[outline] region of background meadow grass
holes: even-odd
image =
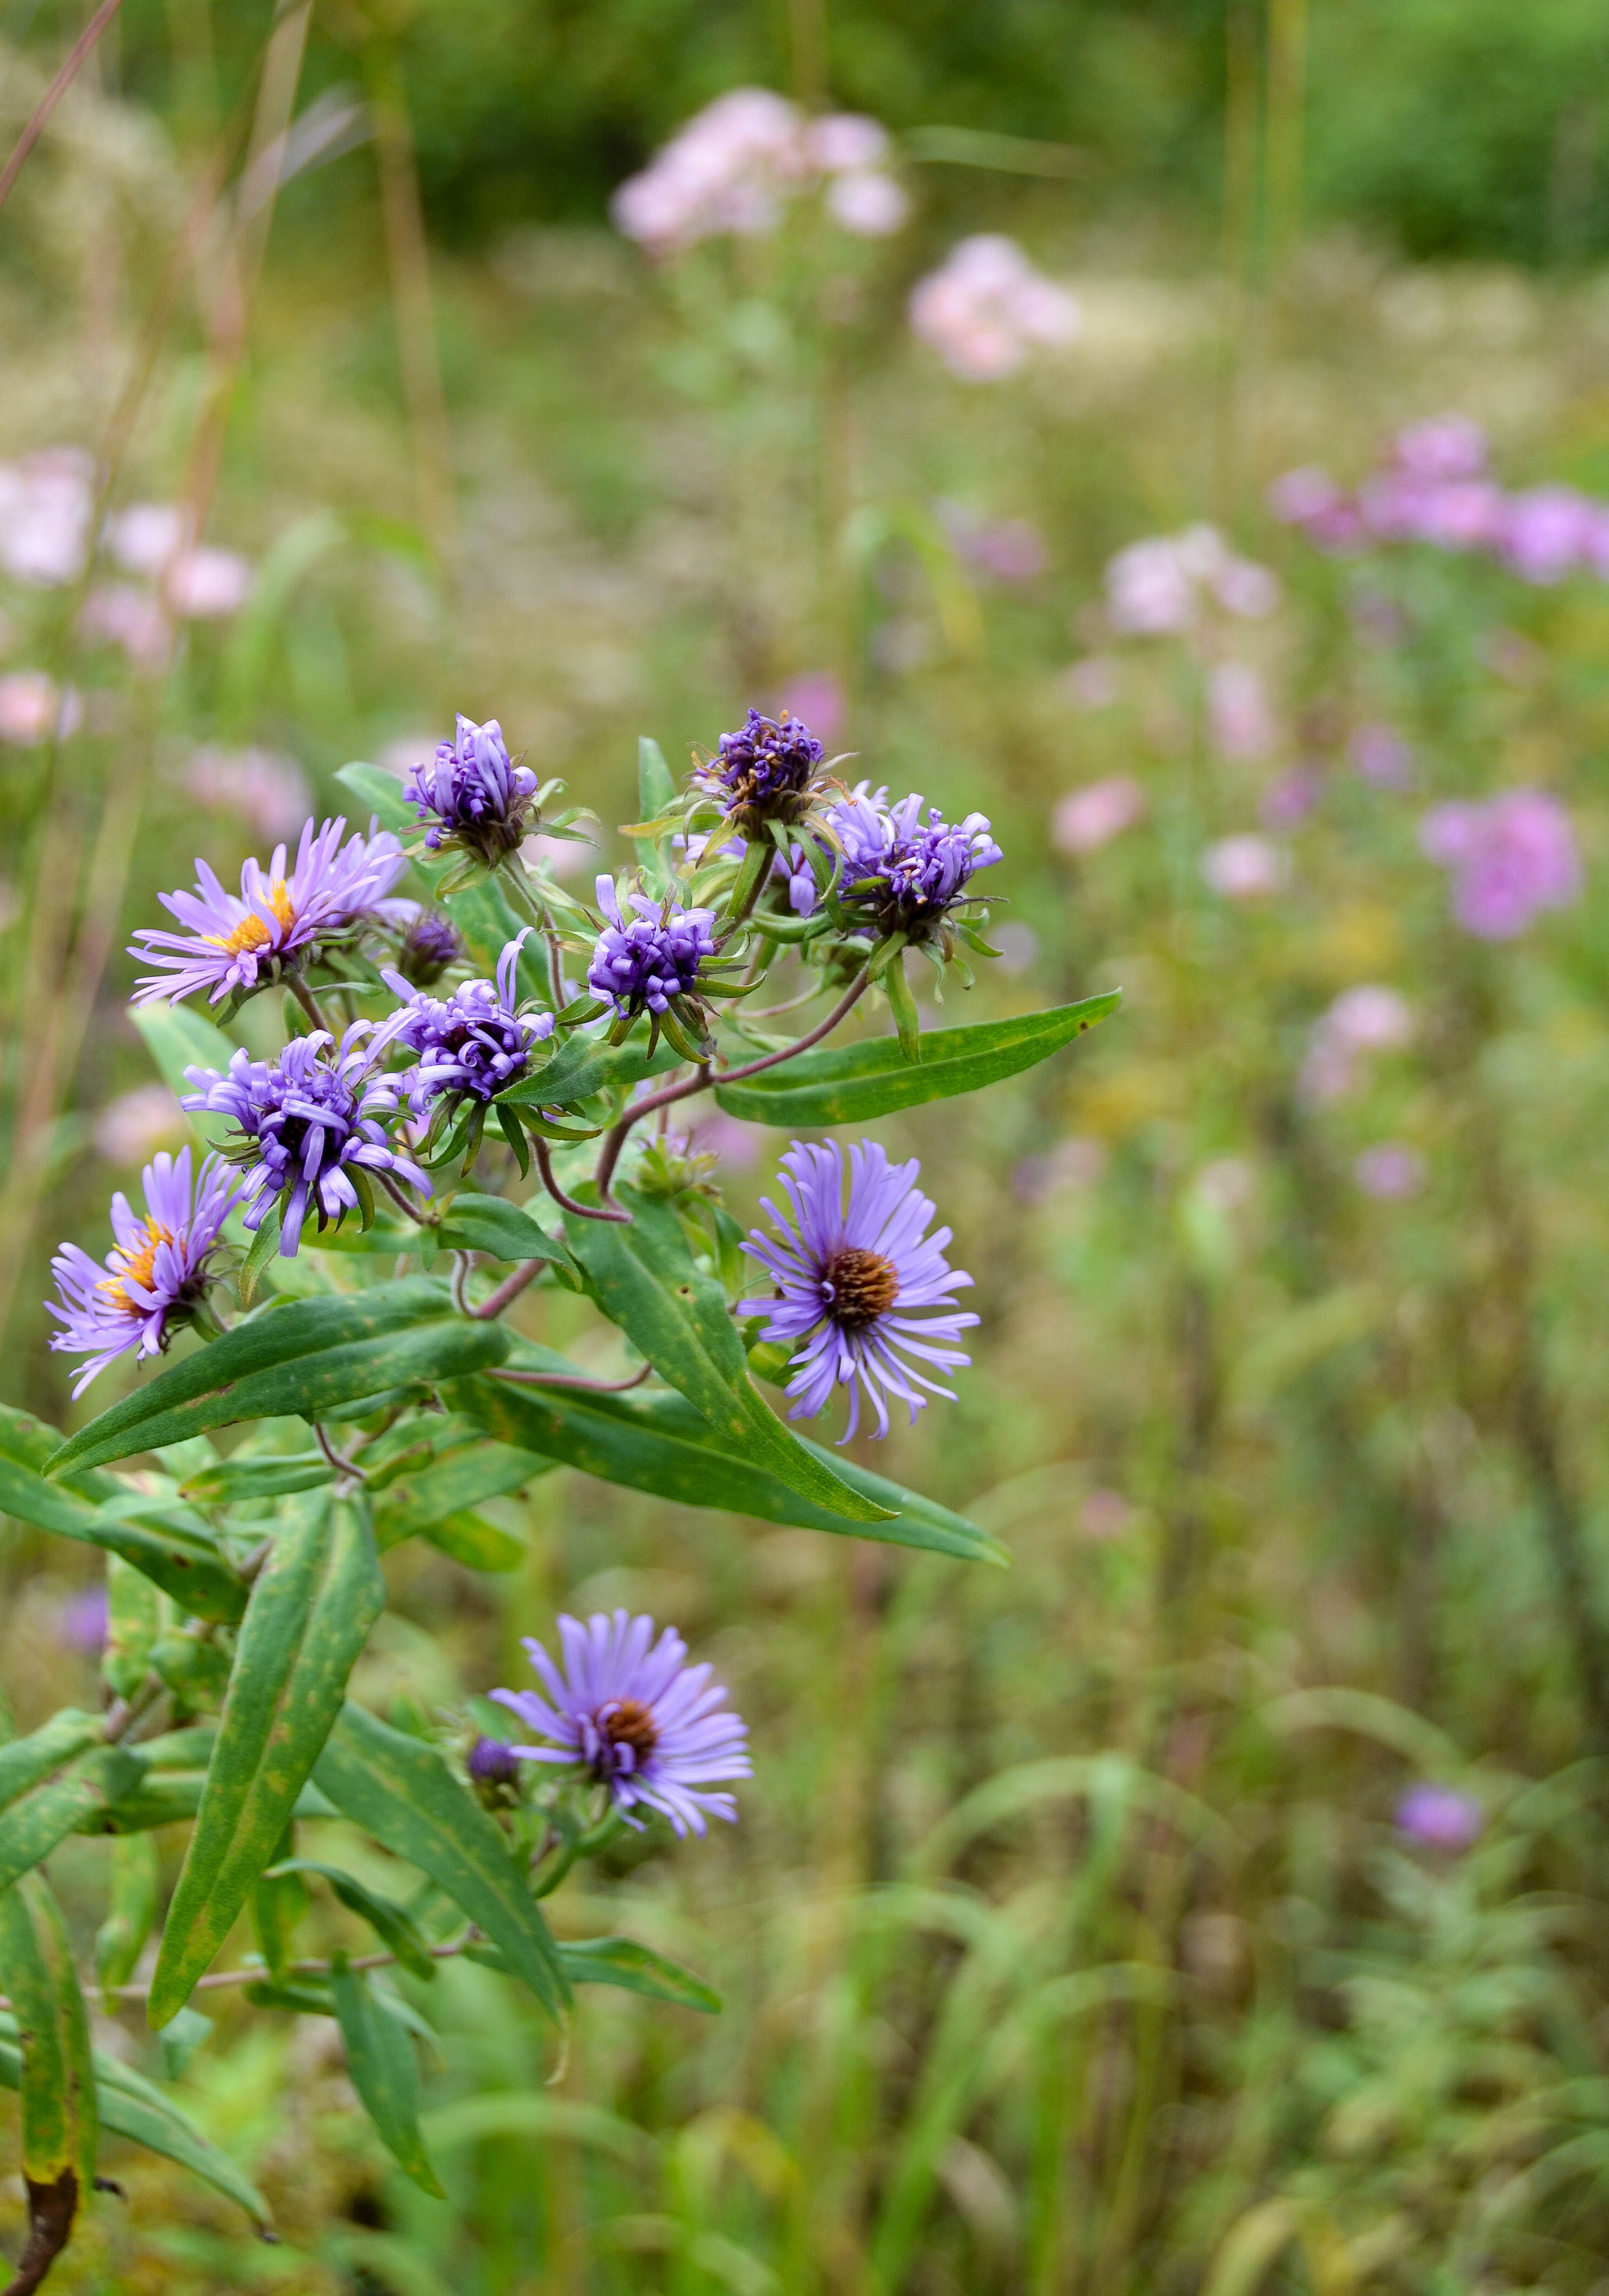
[[[1124,1007],[1085,1044],[1009,1086],[878,1128],[922,1163],[984,1318],[973,1371],[878,1463],[971,1514],[1013,1550],[1005,1572],[682,1511],[558,1472],[503,1513],[527,1559],[496,1579],[409,1546],[356,1694],[405,1715],[519,1677],[519,1636],[617,1601],[674,1621],[731,1686],[756,1755],[739,1828],[577,1874],[554,1902],[565,1934],[625,1929],[693,1965],[727,2001],[716,2021],[603,1991],[586,1996],[565,2057],[486,1972],[455,1964],[416,1996],[443,2034],[426,2124],[451,2197],[429,2202],[394,2172],[355,2111],[324,2022],[259,2020],[231,2002],[179,2074],[190,2105],[274,2199],[282,2246],[127,2147],[53,2286],[123,2296],[264,2289],[373,2296],[895,2296],[1609,2290],[1604,1292],[1609,1097],[1609,590],[1409,551],[1337,563],[1267,517],[1266,482],[1311,459],[1355,479],[1398,424],[1456,407],[1487,424],[1508,484],[1564,479],[1609,496],[1602,34],[1590,11],[1217,9],[913,11],[871,0],[821,20],[670,4],[319,13],[296,107],[350,85],[383,135],[285,184],[243,329],[232,321],[231,242],[196,190],[268,29],[260,7],[129,0],[120,35],[61,111],[0,221],[0,455],[127,435],[116,497],[209,500],[208,534],[257,564],[253,600],[144,677],[79,649],[61,593],[7,589],[8,669],[45,666],[89,694],[85,727],[60,749],[0,746],[5,842],[7,1398],[75,1423],[37,1301],[60,1236],[101,1250],[107,1193],[138,1178],[96,1119],[149,1075],[127,1014],[127,939],[200,851],[224,873],[270,841],[186,779],[197,743],[289,755],[329,810],[343,761],[422,747],[463,708],[614,824],[632,816],[638,733],[677,759],[808,675],[837,680],[858,772],[993,818],[1013,939],[964,1004],[978,1018],[1123,986]],[[716,242],[658,276],[602,222],[603,196],[689,111],[726,85],[814,70],[901,131],[947,124],[1074,148],[1064,178],[911,160],[916,220],[890,243]],[[1116,548],[1206,516],[1283,581],[1278,612],[1230,635],[1275,699],[1272,748],[1239,762],[1213,748],[1200,655],[1172,639],[1105,641],[1094,614]],[[989,389],[957,383],[903,329],[904,292],[963,230],[1009,228],[1081,297],[1085,332],[1066,357]],[[1503,946],[1462,935],[1416,832],[1429,801],[1544,785],[1567,800],[1587,863],[1585,898]],[[6,1531],[0,1670],[23,1727],[96,1680],[71,1631],[81,1558],[16,1524]],[[1314,1021],[1340,991],[1376,981],[1409,1001],[1415,1034],[1329,1105],[1298,1089]],[[1226,901],[1198,866],[1300,765],[1315,791],[1268,899]],[[1145,785],[1144,823],[1076,859],[1050,839],[1058,800],[1118,772]],[[12,7],[0,20],[0,124],[20,126],[67,25]],[[1415,1844],[1392,1821],[1403,1790],[1429,1779],[1476,1799],[1484,1830],[1461,1856]],[[1036,528],[1043,570],[992,583],[954,547],[955,514]],[[104,1845],[76,1841],[52,1865],[86,1946],[104,1907]],[[1381,721],[1413,746],[1411,788],[1371,787],[1347,761],[1356,728]],[[1423,1158],[1418,1194],[1369,1198],[1354,1160],[1384,1140]],[[728,1199],[750,1214],[780,1142],[727,1137]],[[1092,650],[1116,664],[1104,706],[1081,707],[1066,673]],[[156,2070],[156,2046],[130,2016],[110,2042]],[[306,1932],[316,1950],[346,1935],[326,1900]],[[405,226],[416,157],[429,265]],[[23,2225],[16,2179],[0,2185],[0,2234]]]

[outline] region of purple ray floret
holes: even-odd
[[[672,999],[693,989],[703,961],[714,954],[714,910],[683,909],[659,902],[641,892],[628,896],[626,909],[637,913],[627,920],[612,878],[600,874],[595,882],[599,904],[608,922],[595,946],[587,980],[592,994],[621,1012],[664,1013]]]
[[[743,728],[720,735],[716,755],[693,773],[693,786],[723,803],[728,817],[751,832],[768,819],[791,823],[802,817],[821,778],[825,763],[824,747],[800,719],[786,712],[774,720],[751,706]]]
[[[612,1804],[630,1825],[641,1827],[634,1808],[662,1812],[678,1834],[706,1832],[706,1814],[736,1821],[735,1798],[709,1787],[751,1775],[745,1724],[734,1714],[720,1711],[728,1695],[706,1664],[688,1667],[686,1644],[668,1628],[654,1641],[654,1620],[620,1610],[582,1621],[565,1615],[558,1620],[563,1660],[562,1674],[538,1642],[527,1637],[524,1646],[547,1694],[497,1689],[490,1693],[550,1745],[513,1747],[523,1759],[572,1767],[607,1788]]]
[[[129,953],[160,970],[138,980],[133,1003],[177,1002],[203,988],[215,1004],[233,989],[250,990],[274,979],[288,965],[309,959],[321,941],[334,939],[381,913],[385,897],[408,865],[396,838],[371,825],[370,836],[355,834],[341,848],[345,820],[338,817],[315,830],[311,821],[303,828],[294,866],[287,872],[285,847],[277,847],[266,873],[253,857],[242,865],[240,897],[227,892],[205,861],[196,860],[196,890],[159,896],[184,931],[143,929]]]
[[[51,1263],[61,1299],[46,1308],[65,1327],[49,1341],[53,1350],[92,1355],[72,1389],[75,1398],[113,1358],[135,1348],[143,1357],[164,1349],[173,1329],[201,1305],[210,1276],[209,1260],[227,1216],[241,1192],[218,1155],[204,1157],[192,1190],[191,1150],[185,1146],[176,1158],[159,1152],[143,1173],[146,1212],[137,1217],[120,1191],[111,1198],[110,1217],[117,1246],[101,1267],[73,1243],[64,1243]]]
[[[226,1074],[194,1066],[184,1071],[195,1089],[181,1098],[184,1108],[222,1114],[233,1119],[241,1137],[224,1152],[246,1168],[244,1224],[254,1231],[282,1196],[281,1256],[295,1256],[310,1207],[321,1229],[360,1203],[350,1169],[399,1174],[429,1195],[429,1178],[389,1139],[386,1121],[396,1116],[396,1091],[374,1066],[388,1040],[371,1021],[359,1020],[347,1027],[339,1045],[327,1030],[293,1039],[273,1062],[252,1062],[244,1050],[235,1053]]]
[[[420,822],[430,824],[424,843],[433,851],[448,842],[462,844],[492,859],[516,848],[524,836],[537,784],[535,774],[511,760],[498,720],[478,725],[459,713],[454,741],[438,742],[433,761],[413,767],[404,794],[415,804]]]
[[[741,1248],[768,1269],[777,1287],[764,1339],[792,1346],[795,1367],[787,1392],[798,1398],[790,1417],[813,1417],[827,1405],[837,1384],[849,1387],[849,1421],[842,1442],[856,1433],[862,1388],[877,1415],[878,1437],[889,1432],[885,1394],[908,1404],[912,1423],[930,1393],[954,1397],[908,1358],[949,1372],[971,1361],[954,1343],[979,1317],[969,1312],[916,1315],[912,1310],[952,1309],[952,1294],[974,1279],[950,1267],[943,1255],[952,1229],[925,1234],[935,1207],[915,1188],[920,1164],[891,1165],[881,1145],[862,1142],[851,1148],[847,1204],[838,1144],[794,1144],[782,1159],[781,1181],[788,1212],[762,1200],[780,1238],[753,1231]]]
[[[515,1010],[518,996],[517,970],[520,948],[531,928],[527,928],[502,948],[495,983],[479,979],[461,985],[448,1000],[413,990],[399,972],[386,970],[381,976],[403,1002],[403,1011],[386,1025],[387,1038],[416,1054],[416,1064],[401,1080],[412,1110],[418,1117],[439,1094],[469,1095],[486,1102],[526,1072],[533,1047],[551,1035],[552,1015],[523,1014]]]
[[[874,791],[863,782],[829,816],[844,854],[840,898],[847,910],[862,913],[879,931],[900,931],[919,939],[933,931],[967,893],[973,874],[1003,858],[986,816],[974,812],[956,825],[945,823],[935,807],[930,807],[914,791],[891,808],[884,788]]]

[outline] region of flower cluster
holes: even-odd
[[[878,122],[860,115],[831,114],[812,120],[780,95],[761,88],[740,88],[725,94],[690,119],[643,170],[619,185],[610,209],[617,228],[657,257],[674,254],[707,237],[728,234],[758,236],[775,231],[790,200],[816,185],[824,186],[826,209],[845,229],[862,237],[882,237],[900,228],[909,209],[904,192],[887,170],[889,139]]]
[[[890,808],[886,788],[874,791],[863,782],[829,816],[831,829],[844,858],[838,898],[846,914],[880,934],[899,931],[915,941],[939,934],[952,911],[966,898],[971,876],[1004,857],[985,816],[974,812],[957,825],[945,823],[936,807],[928,807],[916,792]]]
[[[384,898],[407,865],[401,846],[388,832],[355,834],[342,847],[345,820],[339,817],[314,831],[312,822],[304,826],[294,866],[287,872],[285,847],[277,848],[266,873],[253,857],[242,865],[240,898],[226,891],[206,863],[198,859],[196,890],[161,895],[162,903],[187,931],[143,930],[129,953],[161,969],[136,983],[135,1004],[178,1001],[203,988],[215,1004],[232,991],[248,993],[278,978],[286,968],[312,961],[321,946],[382,914]]]
[[[595,946],[588,972],[589,989],[619,1015],[634,1017],[644,1010],[662,1017],[674,1001],[695,990],[703,962],[714,955],[714,910],[680,908],[670,897],[660,902],[641,892],[628,894],[626,907],[636,914],[627,919],[612,877],[601,873],[596,880],[597,900],[608,922]]]
[[[518,847],[527,832],[538,786],[535,774],[511,760],[498,720],[478,725],[461,713],[457,717],[454,741],[438,742],[433,761],[414,765],[405,790],[421,824],[429,823],[424,843],[433,852],[449,845],[471,852],[490,865]]]
[[[1420,841],[1428,857],[1453,873],[1453,914],[1467,931],[1485,939],[1507,939],[1525,931],[1540,910],[1568,906],[1578,898],[1582,882],[1580,859],[1570,816],[1557,799],[1545,791],[1520,789],[1506,791],[1482,804],[1452,803],[1433,808],[1421,823]]]
[[[396,1117],[396,1088],[378,1072],[377,1062],[387,1039],[372,1021],[360,1020],[348,1026],[339,1041],[323,1029],[292,1040],[274,1060],[253,1062],[243,1049],[235,1054],[225,1074],[195,1066],[184,1072],[194,1089],[181,1101],[185,1109],[221,1114],[232,1119],[239,1136],[223,1150],[230,1160],[246,1167],[244,1225],[255,1231],[277,1201],[282,1209],[281,1255],[295,1256],[308,1210],[314,1210],[320,1230],[360,1205],[367,1172],[399,1174],[429,1195],[430,1180],[389,1138],[384,1119]]]
[[[218,1156],[204,1157],[192,1187],[191,1149],[185,1146],[176,1159],[162,1152],[143,1169],[144,1215],[136,1216],[121,1190],[111,1198],[110,1214],[116,1246],[102,1268],[76,1244],[64,1242],[51,1262],[61,1299],[46,1308],[65,1327],[51,1338],[52,1349],[92,1356],[76,1378],[75,1398],[116,1357],[136,1348],[143,1357],[165,1349],[173,1331],[201,1308],[211,1276],[211,1259],[228,1214],[242,1193]]]
[[[954,1345],[961,1332],[979,1321],[972,1313],[913,1314],[916,1309],[952,1311],[954,1292],[971,1284],[970,1275],[951,1268],[943,1255],[952,1231],[925,1234],[935,1207],[916,1189],[919,1162],[894,1167],[880,1144],[862,1142],[851,1148],[847,1203],[840,1147],[794,1143],[783,1158],[780,1181],[788,1211],[763,1198],[780,1240],[755,1229],[741,1247],[772,1275],[777,1290],[764,1339],[792,1345],[796,1367],[787,1391],[799,1398],[789,1416],[813,1417],[826,1406],[837,1384],[850,1388],[846,1441],[857,1431],[862,1389],[873,1407],[880,1437],[889,1431],[886,1394],[907,1404],[912,1423],[930,1393],[954,1397],[906,1358],[949,1371],[971,1360]]]
[[[520,1759],[559,1766],[606,1791],[611,1807],[627,1824],[641,1830],[640,1809],[661,1813],[679,1836],[705,1832],[706,1815],[735,1821],[737,1806],[731,1794],[709,1788],[751,1775],[746,1727],[737,1715],[722,1711],[727,1694],[706,1664],[688,1668],[686,1644],[670,1628],[654,1640],[654,1620],[619,1610],[583,1621],[562,1614],[558,1621],[563,1658],[562,1673],[538,1642],[527,1638],[524,1648],[548,1695],[498,1688],[490,1694],[550,1744],[510,1748]]]
[[[1142,538],[1117,553],[1106,567],[1107,617],[1115,633],[1131,636],[1178,635],[1197,627],[1210,604],[1238,618],[1263,619],[1278,605],[1281,593],[1278,578],[1268,569],[1232,554],[1215,527],[1197,523],[1175,535]]]
[[[527,928],[502,948],[495,984],[483,979],[465,982],[445,1001],[413,988],[400,972],[386,970],[381,976],[402,1002],[401,1011],[385,1027],[389,1041],[416,1054],[416,1064],[401,1081],[413,1115],[421,1117],[437,1096],[469,1097],[486,1102],[525,1073],[534,1046],[551,1035],[552,1014],[528,1015],[517,1011],[519,952],[531,928]]]
[[[1562,485],[1507,492],[1491,472],[1488,441],[1477,424],[1454,414],[1412,425],[1396,436],[1381,467],[1353,491],[1342,488],[1323,470],[1310,466],[1286,472],[1270,489],[1270,504],[1277,517],[1301,530],[1321,549],[1342,554],[1379,543],[1417,541],[1453,552],[1486,552],[1532,585],[1548,586],[1576,571],[1609,577],[1609,505]]]
[[[1001,380],[1018,370],[1035,350],[1062,348],[1076,338],[1081,325],[1078,305],[1070,292],[1040,273],[1016,242],[1003,235],[986,234],[965,238],[955,246],[943,266],[919,281],[910,296],[908,314],[911,329],[963,381],[984,382]]]
[[[692,774],[692,787],[722,803],[724,819],[745,839],[757,834],[767,822],[798,823],[809,810],[825,777],[826,758],[823,744],[799,718],[785,711],[774,720],[751,706],[743,728],[720,735],[716,753]]]

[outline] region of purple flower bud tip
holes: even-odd
[[[415,806],[421,824],[429,824],[425,842],[430,851],[439,851],[445,844],[459,846],[491,863],[517,849],[527,831],[537,785],[535,775],[510,759],[498,720],[479,725],[460,713],[453,742],[438,742],[434,760],[413,767],[405,792]]]
[[[594,947],[587,980],[592,994],[621,1013],[665,1013],[672,1000],[693,991],[703,961],[714,955],[715,911],[707,909],[682,909],[639,892],[629,895],[624,909],[612,878],[600,874],[596,887],[599,904],[608,922]]]
[[[743,728],[720,735],[715,756],[693,774],[693,786],[722,802],[727,818],[747,835],[753,835],[768,820],[794,824],[804,816],[822,777],[825,758],[823,744],[799,718],[786,711],[775,720],[751,706]]]
[[[466,1767],[470,1778],[477,1786],[496,1788],[514,1786],[521,1775],[519,1759],[510,1745],[483,1734],[478,1739],[467,1757]]]
[[[890,808],[885,789],[874,791],[863,782],[831,812],[830,824],[844,854],[840,898],[846,911],[878,932],[903,931],[913,939],[929,939],[942,931],[951,912],[966,898],[971,876],[1004,857],[985,816],[973,812],[956,825],[944,822],[936,807],[924,808],[924,800],[915,792]]]
[[[1394,1821],[1400,1831],[1425,1847],[1455,1853],[1467,1849],[1481,1836],[1485,1822],[1483,1808],[1474,1798],[1428,1783],[1419,1783],[1404,1793],[1397,1806]]]

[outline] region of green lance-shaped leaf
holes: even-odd
[[[445,1518],[422,1532],[427,1542],[468,1569],[502,1574],[516,1569],[527,1559],[528,1550],[521,1541],[473,1512],[462,1512]],[[544,1470],[551,1471],[555,1464],[551,1460],[541,1463]]]
[[[193,1833],[165,1927],[149,2002],[149,2022],[159,2028],[181,2006],[224,1941],[255,1879],[271,1861],[288,1818],[339,1712],[347,1679],[386,1600],[365,1505],[317,1491],[290,1501],[273,1554],[253,1587]]]
[[[131,1698],[144,1678],[161,1621],[158,1589],[143,1574],[115,1554],[107,1556],[108,1620],[102,1663],[102,1677],[116,1695]]]
[[[689,1506],[712,1508],[772,1522],[857,1536],[974,1561],[1004,1563],[1007,1553],[987,1532],[935,1502],[839,1456],[832,1462],[835,1472],[888,1512],[886,1519],[857,1525],[805,1498],[721,1438],[680,1394],[602,1394],[573,1389],[540,1389],[485,1376],[455,1383],[450,1407],[470,1413],[502,1440],[545,1454],[581,1472]],[[548,1350],[522,1343],[517,1357],[519,1365],[579,1377],[579,1367]]]
[[[445,1291],[431,1282],[417,1279],[379,1285],[355,1296],[314,1298],[269,1308],[167,1369],[93,1421],[61,1447],[48,1464],[53,1478],[151,1449],[240,1420],[298,1414],[306,1416],[404,1384],[450,1377],[502,1360],[509,1341],[498,1323],[472,1321],[455,1313]]]
[[[227,1623],[241,1616],[247,1590],[236,1570],[213,1542],[193,1529],[165,1518],[165,1510],[145,1506],[136,1519],[124,1513],[135,1495],[110,1475],[73,1473],[63,1481],[46,1481],[40,1470],[62,1447],[60,1432],[23,1413],[0,1406],[0,1512],[45,1529],[86,1543],[123,1559],[193,1614]]]
[[[547,1062],[496,1095],[496,1104],[572,1107],[602,1092],[623,1093],[643,1080],[677,1066],[681,1056],[663,1040],[649,1052],[647,1025],[640,1022],[630,1039],[616,1046],[580,1034],[570,1036]]]
[[[94,1966],[108,2015],[112,2013],[114,1990],[130,1980],[157,1919],[159,1861],[156,1846],[147,1833],[138,1833],[112,1840],[109,1911],[96,1934]]]
[[[635,1941],[623,1938],[606,1938],[560,1944],[560,1958],[572,1984],[592,1983],[608,1985],[708,2014],[719,2013],[723,2006],[720,1996],[683,1967]]]
[[[183,2166],[237,2202],[261,2226],[269,2221],[266,2202],[234,2162],[200,2135],[165,2093],[120,2061],[96,2049],[92,2054],[101,2126]],[[0,2011],[0,2085],[17,2090],[22,2075],[16,2019]]]
[[[134,1008],[129,1016],[144,1042],[154,1065],[176,1097],[192,1090],[184,1073],[192,1064],[225,1072],[237,1046],[206,1017],[186,1006],[163,1004]],[[232,1128],[228,1118],[216,1112],[190,1111],[188,1121],[206,1146],[219,1146]]]
[[[381,1551],[412,1537],[429,1532],[488,1498],[509,1494],[551,1470],[551,1459],[500,1443],[488,1443],[481,1434],[472,1443],[442,1456],[390,1483],[375,1503],[376,1538]]]
[[[738,1083],[716,1086],[716,1098],[727,1114],[789,1130],[862,1123],[917,1105],[979,1090],[1035,1065],[1107,1017],[1122,1001],[1116,990],[1070,1004],[1003,1020],[926,1032],[919,1038],[919,1059],[909,1056],[898,1036],[825,1046]]]
[[[793,1491],[827,1512],[857,1523],[886,1521],[893,1512],[839,1475],[820,1453],[806,1448],[778,1419],[754,1388],[723,1286],[697,1268],[675,1211],[633,1191],[621,1189],[621,1198],[634,1215],[631,1226],[576,1219],[575,1248],[585,1269],[589,1292],[603,1312],[623,1329],[666,1381],[680,1390],[731,1448],[747,1456]]]
[[[504,1951],[512,1972],[525,1982],[556,2021],[560,2021],[570,1993],[551,1935],[496,1824],[454,1777],[441,1755],[422,1742],[394,1729],[348,1701],[316,1766],[315,1783],[344,1816],[437,1883],[484,1933]]]
[[[419,2082],[412,2041],[402,2024],[384,2005],[363,1973],[352,1971],[344,1954],[337,1952],[331,1962],[331,1983],[352,2084],[383,2143],[412,2180],[432,2196],[445,2198],[445,2193],[427,2156],[418,2125]]]
[[[274,1866],[254,1881],[249,1895],[250,1924],[264,1959],[274,1978],[282,1980],[288,1973],[295,1931],[309,1904],[309,1893],[298,1872],[294,1869],[295,1839],[293,1822],[287,1822],[275,1851]]]
[[[77,1978],[65,1923],[43,1876],[31,1874],[0,1892],[0,1982],[10,2000],[19,2046],[23,2167],[30,2218],[29,2256],[48,2259],[66,2245],[77,2209],[94,2186],[98,2133],[95,2079],[86,2009]]]
[[[26,1737],[12,1740],[0,1748],[0,1810],[9,1807],[72,1759],[102,1740],[103,1718],[73,1708],[61,1710]]]
[[[440,1250],[476,1250],[503,1261],[545,1260],[573,1268],[576,1263],[566,1244],[549,1234],[528,1212],[501,1197],[470,1192],[454,1196],[435,1236]]]
[[[265,1876],[265,1882],[314,1874],[327,1881],[340,1904],[369,1924],[403,1966],[422,1980],[434,1980],[438,1967],[425,1940],[406,1910],[394,1900],[339,1869],[323,1863],[288,1856]]]
[[[119,1747],[101,1745],[78,1756],[55,1775],[18,1798],[0,1816],[0,1890],[40,1864],[69,1832],[80,1830],[102,1817],[110,1805],[138,1785],[145,1767],[136,1751]]]
[[[181,1488],[181,1496],[200,1505],[223,1505],[288,1496],[331,1483],[336,1472],[323,1454],[315,1451],[292,1455],[220,1461],[188,1477]]]

